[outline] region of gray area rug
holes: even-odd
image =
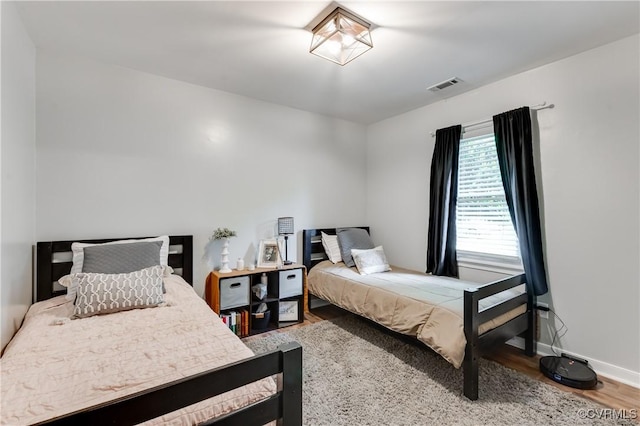
[[[634,425],[633,421],[622,419],[594,419],[602,409],[599,405],[535,380],[484,358],[480,364],[480,399],[472,402],[462,395],[462,370],[457,370],[434,352],[391,335],[355,316],[349,315],[329,321],[323,321],[286,332],[273,334],[246,342],[254,352],[259,353],[274,349],[280,344],[295,340],[303,346],[303,424],[308,425],[569,425]]]

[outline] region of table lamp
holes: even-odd
[[[278,235],[284,236],[285,242],[285,256],[284,265],[290,265],[294,262],[288,260],[288,236],[294,234],[294,221],[293,217],[278,217]]]

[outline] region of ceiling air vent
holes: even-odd
[[[457,84],[463,80],[460,79],[455,77],[446,80],[442,82],[438,83],[427,88],[427,90],[434,92],[437,92],[446,88],[454,85]]]

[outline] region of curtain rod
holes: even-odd
[[[462,133],[465,133],[466,129],[471,127],[482,126],[487,125],[493,122],[493,118],[489,118],[491,119],[486,119],[468,123],[462,125]],[[530,110],[535,110],[535,111],[543,109],[554,108],[554,104],[547,104],[546,101],[540,104],[530,107]],[[435,137],[436,132],[434,131],[429,133],[433,137]]]

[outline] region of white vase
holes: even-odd
[[[221,253],[221,260],[222,264],[220,269],[219,272],[224,273],[232,272],[231,268],[229,266],[229,252],[228,248],[229,244],[229,238],[225,238],[224,241],[223,245],[223,249]]]

